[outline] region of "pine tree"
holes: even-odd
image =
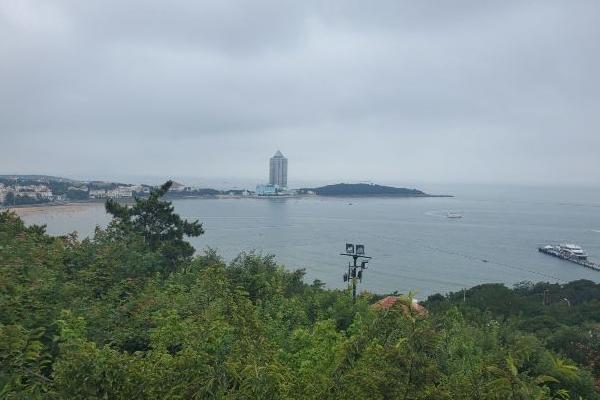
[[[204,233],[202,225],[198,220],[190,222],[181,218],[174,210],[172,203],[161,199],[169,190],[173,183],[170,179],[157,189],[152,190],[148,198],[136,198],[133,206],[122,205],[112,199],[107,200],[105,206],[107,212],[113,216],[113,226],[124,232],[135,232],[143,236],[151,250],[160,252],[164,258],[167,269],[166,273],[173,272],[182,263],[190,260],[194,253],[194,248],[190,243],[184,240],[184,236],[197,237]]]

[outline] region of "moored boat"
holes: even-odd
[[[583,249],[579,245],[567,243],[556,245],[548,245],[538,248],[539,251],[545,254],[549,255],[581,265],[595,270],[600,271],[600,265],[588,260],[588,256]]]

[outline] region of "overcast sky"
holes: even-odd
[[[213,1],[85,0],[0,0],[0,174],[35,173],[107,179],[174,176],[267,180],[268,159],[279,148],[289,159],[289,183],[314,179],[335,181],[539,183],[600,185],[600,1],[404,1],[217,0]]]

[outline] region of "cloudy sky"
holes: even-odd
[[[341,1],[223,0],[213,1],[85,0],[0,0],[0,174],[35,173],[107,179],[176,176],[266,180],[268,159],[278,148],[290,159],[290,183],[301,180],[427,182],[551,183],[600,184],[600,1],[563,1]]]

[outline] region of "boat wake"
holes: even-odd
[[[448,210],[429,210],[424,213],[425,215],[433,217],[442,218],[462,218],[462,215],[454,211]]]

